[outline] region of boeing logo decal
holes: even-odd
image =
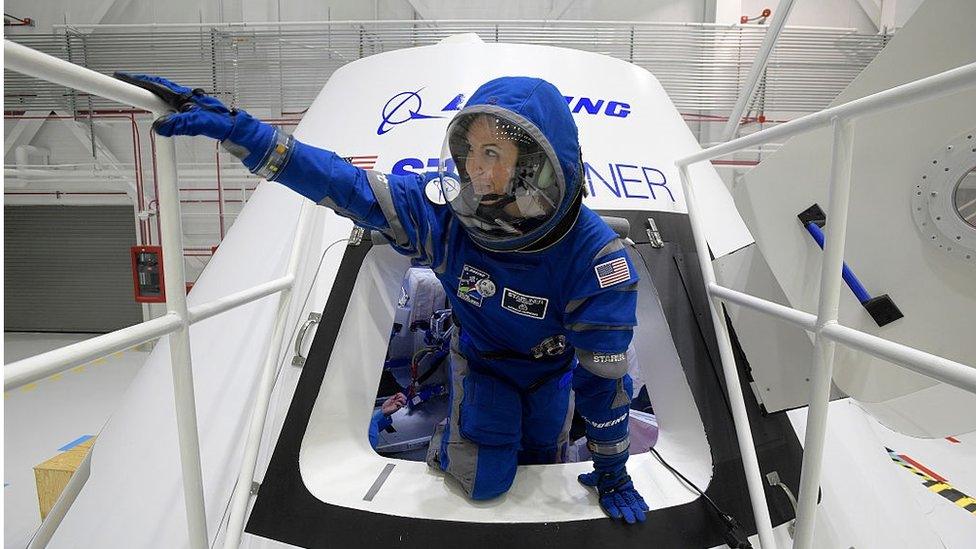
[[[377,129],[377,135],[382,135],[392,130],[396,126],[412,120],[445,118],[442,115],[422,114],[423,103],[420,93],[424,88],[415,91],[405,91],[397,93],[386,102],[381,113],[381,121]],[[631,112],[631,105],[621,101],[583,97],[565,96],[568,106],[574,114],[602,115],[607,117],[626,118]],[[461,110],[464,105],[465,99],[464,94],[458,94],[441,109],[441,113]]]
[[[422,100],[420,94],[421,90],[400,92],[389,99],[382,109],[382,119],[377,131],[377,135],[382,135],[388,132],[395,126],[416,119],[444,118],[441,116],[424,114],[420,112],[422,108]],[[441,112],[456,110],[460,110],[460,105],[463,101],[463,95],[459,94],[443,108]]]

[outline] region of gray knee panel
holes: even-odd
[[[581,366],[590,372],[600,377],[608,379],[618,379],[623,377],[628,371],[628,366],[627,353],[624,351],[617,353],[606,353],[589,351],[577,349],[576,354]]]

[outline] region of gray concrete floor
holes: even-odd
[[[149,355],[145,350],[130,349],[48,378],[4,393],[4,546],[8,548],[24,548],[41,522],[35,484],[33,467],[60,453],[59,449],[86,435],[96,435],[113,412],[129,384]],[[6,364],[92,337],[96,334],[69,334],[4,332],[4,360]]]

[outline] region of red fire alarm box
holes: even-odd
[[[142,303],[161,303],[166,301],[163,273],[162,247],[158,246],[135,246],[130,249],[131,256],[135,301]]]

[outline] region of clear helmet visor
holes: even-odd
[[[531,235],[554,217],[565,195],[565,185],[559,168],[549,154],[550,148],[532,137],[531,133],[503,115],[478,112],[459,115],[450,123],[442,150],[439,166],[441,189],[444,197],[459,220],[476,239],[487,245],[511,241]]]

